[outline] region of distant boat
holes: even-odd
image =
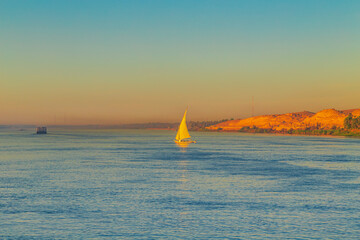
[[[183,117],[178,129],[177,134],[174,141],[179,144],[185,143],[184,144],[192,143],[196,143],[196,141],[190,139],[191,137],[188,131],[188,129],[186,123],[186,119],[187,109],[186,109]]]
[[[47,128],[45,127],[37,127],[36,129],[36,133],[39,134],[47,134]]]

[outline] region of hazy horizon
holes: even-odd
[[[189,120],[200,121],[250,117],[252,113],[252,98],[254,95],[254,115],[307,111],[316,112],[329,108],[344,110],[359,107],[360,69],[360,1],[279,1],[125,1],[20,1],[0,1],[0,125],[24,124],[43,125],[111,125],[153,122],[178,122],[189,105]]]

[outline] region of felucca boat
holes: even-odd
[[[196,143],[196,141],[192,140],[191,141],[191,137],[188,131],[188,129],[186,123],[186,119],[187,109],[186,109],[183,117],[178,129],[177,134],[174,141],[178,144],[185,144],[192,143]]]

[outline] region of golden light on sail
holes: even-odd
[[[180,143],[184,142],[189,143],[195,143],[195,141],[189,140],[191,137],[188,131],[187,124],[186,126],[186,121],[187,109],[186,109],[181,122],[178,129],[177,134],[175,138],[175,142]],[[185,138],[186,140],[184,140]]]
[[[175,139],[179,141],[180,141],[186,138],[190,138],[191,137],[188,131],[186,123],[186,120],[187,108],[182,119],[181,123],[180,123],[178,131]]]

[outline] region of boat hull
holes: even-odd
[[[196,141],[194,140],[186,140],[182,141],[174,140],[175,143],[179,144],[183,144],[196,143]]]

